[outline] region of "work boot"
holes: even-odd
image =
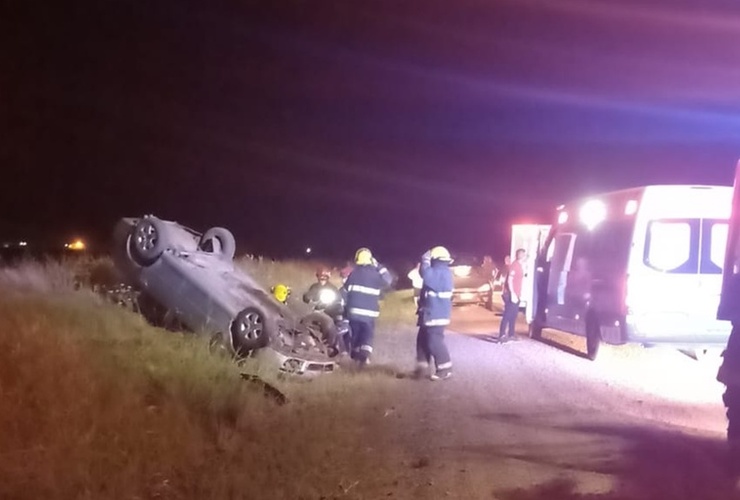
[[[433,374],[432,374],[430,378],[432,381],[445,380],[450,379],[452,376],[452,370],[450,369],[444,369],[442,370],[438,370]]]

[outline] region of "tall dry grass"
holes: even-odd
[[[235,260],[235,265],[245,272],[252,276],[267,290],[279,283],[285,284],[292,288],[294,294],[302,295],[316,280],[315,272],[318,268],[325,266],[332,270],[332,277],[331,282],[338,287],[342,286],[339,270],[319,261],[299,260],[288,260],[278,261],[262,257],[251,257],[247,256]]]
[[[371,448],[389,433],[384,413],[400,383],[385,372],[339,373],[305,382],[271,379],[290,399],[283,407],[263,395],[259,386],[242,381],[235,363],[209,353],[204,340],[153,328],[139,316],[102,301],[87,291],[74,291],[80,274],[67,264],[27,264],[0,272],[0,401],[0,498],[21,500],[44,498],[136,499],[315,498],[374,498],[396,489],[391,485],[396,473],[385,461],[394,450]]]
[[[67,292],[82,288],[91,288],[99,286],[114,286],[122,280],[120,274],[115,268],[111,259],[106,257],[100,258],[82,256],[78,257],[66,257],[62,259],[51,259],[39,260],[29,259],[10,265],[0,266],[0,288],[16,290],[43,292]]]

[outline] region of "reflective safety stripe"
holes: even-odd
[[[449,362],[443,363],[436,366],[436,369],[439,370],[443,370],[452,368],[452,363],[450,360]]]
[[[373,352],[373,347],[369,345],[362,345],[360,348],[360,350],[365,351],[371,353]]]
[[[449,325],[450,323],[450,319],[433,319],[425,321],[425,325],[428,326],[442,326]]]
[[[354,314],[359,316],[374,317],[379,317],[379,311],[369,310],[370,309],[353,308],[349,308],[349,314]]]
[[[438,292],[436,292],[432,290],[428,290],[427,295],[431,297],[436,297],[444,299],[447,299],[452,298],[453,294],[452,291]]]
[[[379,289],[364,286],[360,285],[352,284],[347,287],[348,292],[356,292],[369,295],[378,296],[380,295],[381,290]]]

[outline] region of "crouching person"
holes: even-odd
[[[361,248],[356,252],[355,259],[356,265],[347,278],[343,286],[346,292],[346,309],[349,322],[352,349],[351,356],[361,366],[368,364],[373,351],[375,321],[379,316],[379,303],[381,292],[390,287],[393,279],[389,271],[374,259],[370,250],[366,248]]]
[[[423,254],[420,266],[420,273],[423,280],[418,309],[417,364],[414,374],[418,379],[428,372],[433,358],[436,370],[431,375],[431,380],[443,380],[452,377],[452,363],[444,338],[445,327],[449,325],[452,308],[453,277],[449,265],[452,261],[450,254],[446,248],[438,246]]]

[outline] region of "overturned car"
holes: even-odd
[[[308,374],[334,371],[336,364],[331,358],[334,353],[335,335],[326,321],[316,320],[315,314],[302,317],[267,293],[253,278],[234,265],[235,243],[233,235],[226,228],[214,227],[202,234],[174,222],[149,215],[139,218],[122,218],[114,230],[114,263],[128,283],[139,289],[143,297],[153,302],[173,320],[194,332],[210,336],[212,344],[222,346],[235,356],[244,357],[254,354],[275,359],[281,371],[296,374]]]

